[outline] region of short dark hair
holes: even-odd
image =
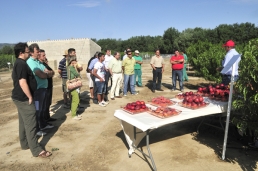
[[[39,52],[45,52],[45,50],[41,49],[40,48]]]
[[[35,49],[39,50],[39,45],[36,43],[34,43],[30,45],[29,48],[29,50],[32,54],[34,52],[34,48],[37,48]]]
[[[157,51],[160,51],[160,49],[155,49],[155,53]]]
[[[114,55],[115,56],[120,52],[115,52]]]
[[[103,53],[99,53],[98,56],[98,60],[101,56],[105,56],[104,55]]]
[[[14,51],[16,59],[17,58],[19,57],[20,53],[24,53],[27,46],[28,49],[28,44],[26,43],[21,42],[17,43],[14,47]]]
[[[68,55],[72,52],[76,50],[73,48],[69,48],[68,51]]]

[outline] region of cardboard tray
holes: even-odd
[[[149,110],[147,106],[146,109],[138,110],[130,110],[126,109],[123,107],[121,107],[123,111],[124,111],[130,114],[134,115],[135,114],[139,114],[145,112]]]
[[[176,109],[174,110],[178,113],[167,116],[163,116],[165,115],[158,114],[152,110],[148,110],[147,112],[152,115],[162,119],[168,118],[174,116],[179,115],[182,111]]]
[[[182,104],[182,102],[179,102],[178,105],[182,107],[189,108],[187,109],[197,110],[203,108],[204,108],[210,104],[211,103],[204,102],[207,104],[204,106],[202,106],[195,109],[191,107],[188,107]]]

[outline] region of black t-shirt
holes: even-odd
[[[28,86],[32,96],[37,88],[37,83],[32,71],[31,70],[27,64],[26,61],[20,58],[17,58],[14,64],[13,70],[12,73],[13,85],[14,87],[12,91],[12,98],[19,101],[27,101],[28,99],[28,98],[21,88],[19,82],[20,79],[26,79]]]
[[[48,79],[48,85],[47,89],[51,89],[53,86],[53,78],[51,77],[46,79]],[[44,61],[43,64],[46,68],[48,70],[53,71],[52,68],[49,67],[49,65],[47,65]]]

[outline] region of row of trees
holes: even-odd
[[[172,27],[165,30],[163,36],[135,36],[130,38],[126,40],[116,39],[101,39],[97,40],[95,39],[91,39],[101,46],[103,50],[110,49],[117,51],[123,51],[129,47],[134,50],[137,49],[143,52],[153,52],[156,48],[160,49],[162,54],[170,54],[177,50],[183,51],[187,52],[187,48],[194,44],[195,44],[199,41],[204,42],[209,42],[213,44],[221,44],[226,41],[230,39],[234,40],[238,44],[246,44],[250,40],[258,36],[258,27],[251,23],[244,23],[238,24],[239,23],[229,25],[227,24],[222,24],[213,29],[204,29],[199,27],[186,29],[181,32],[176,29],[177,28]]]

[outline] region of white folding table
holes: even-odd
[[[133,115],[126,112],[122,110],[115,110],[114,116],[120,120],[123,131],[127,142],[129,146],[128,154],[130,158],[136,149],[137,150],[150,159],[152,163],[153,170],[157,170],[155,164],[154,160],[151,153],[149,145],[149,133],[153,130],[166,125],[177,122],[189,119],[194,118],[210,115],[222,113],[227,110],[227,102],[223,102],[211,100],[205,97],[205,101],[211,103],[204,108],[194,110],[185,108],[180,106],[176,104],[171,106],[168,106],[183,111],[179,115],[173,116],[168,118],[162,119],[145,112],[138,114]],[[146,146],[149,154],[147,154],[137,148],[140,142],[146,135]],[[149,107],[156,108],[148,104],[146,105]],[[170,100],[176,100],[175,98]]]

